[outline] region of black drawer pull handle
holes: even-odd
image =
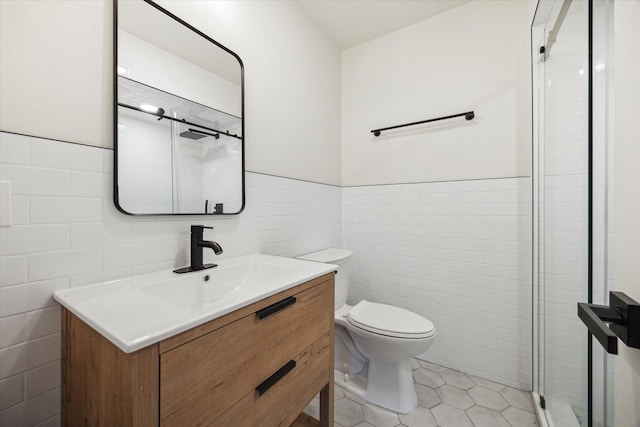
[[[289,297],[282,300],[264,308],[256,312],[256,314],[259,319],[263,319],[291,305],[297,302],[295,297]]]
[[[290,361],[255,388],[255,389],[260,397],[263,394],[274,385],[296,366],[296,362],[294,360],[290,360]]]

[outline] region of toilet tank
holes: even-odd
[[[334,264],[338,265],[339,268],[335,278],[335,297],[334,304],[336,309],[344,305],[346,302],[348,294],[349,278],[349,261],[353,253],[351,250],[343,249],[329,248],[322,251],[311,253],[297,258],[304,260]]]

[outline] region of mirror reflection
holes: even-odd
[[[242,66],[238,56],[151,2],[126,0],[117,2],[117,113],[115,202],[119,209],[128,214],[233,214],[242,211],[244,203],[242,102],[243,98]]]

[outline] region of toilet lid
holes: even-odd
[[[317,252],[298,257],[298,259],[306,260],[325,263],[338,263],[346,260],[353,255],[353,250],[343,249],[330,248]]]
[[[427,338],[435,334],[433,323],[424,317],[408,310],[398,307],[385,304],[374,303],[363,300],[348,311],[347,320],[352,325],[371,332],[383,335],[401,338]]]

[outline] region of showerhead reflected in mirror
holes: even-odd
[[[115,205],[123,212],[129,214],[238,214],[244,207],[243,79],[242,63],[237,55],[154,3],[146,0],[115,1],[116,31],[115,115],[116,119],[115,154]]]

